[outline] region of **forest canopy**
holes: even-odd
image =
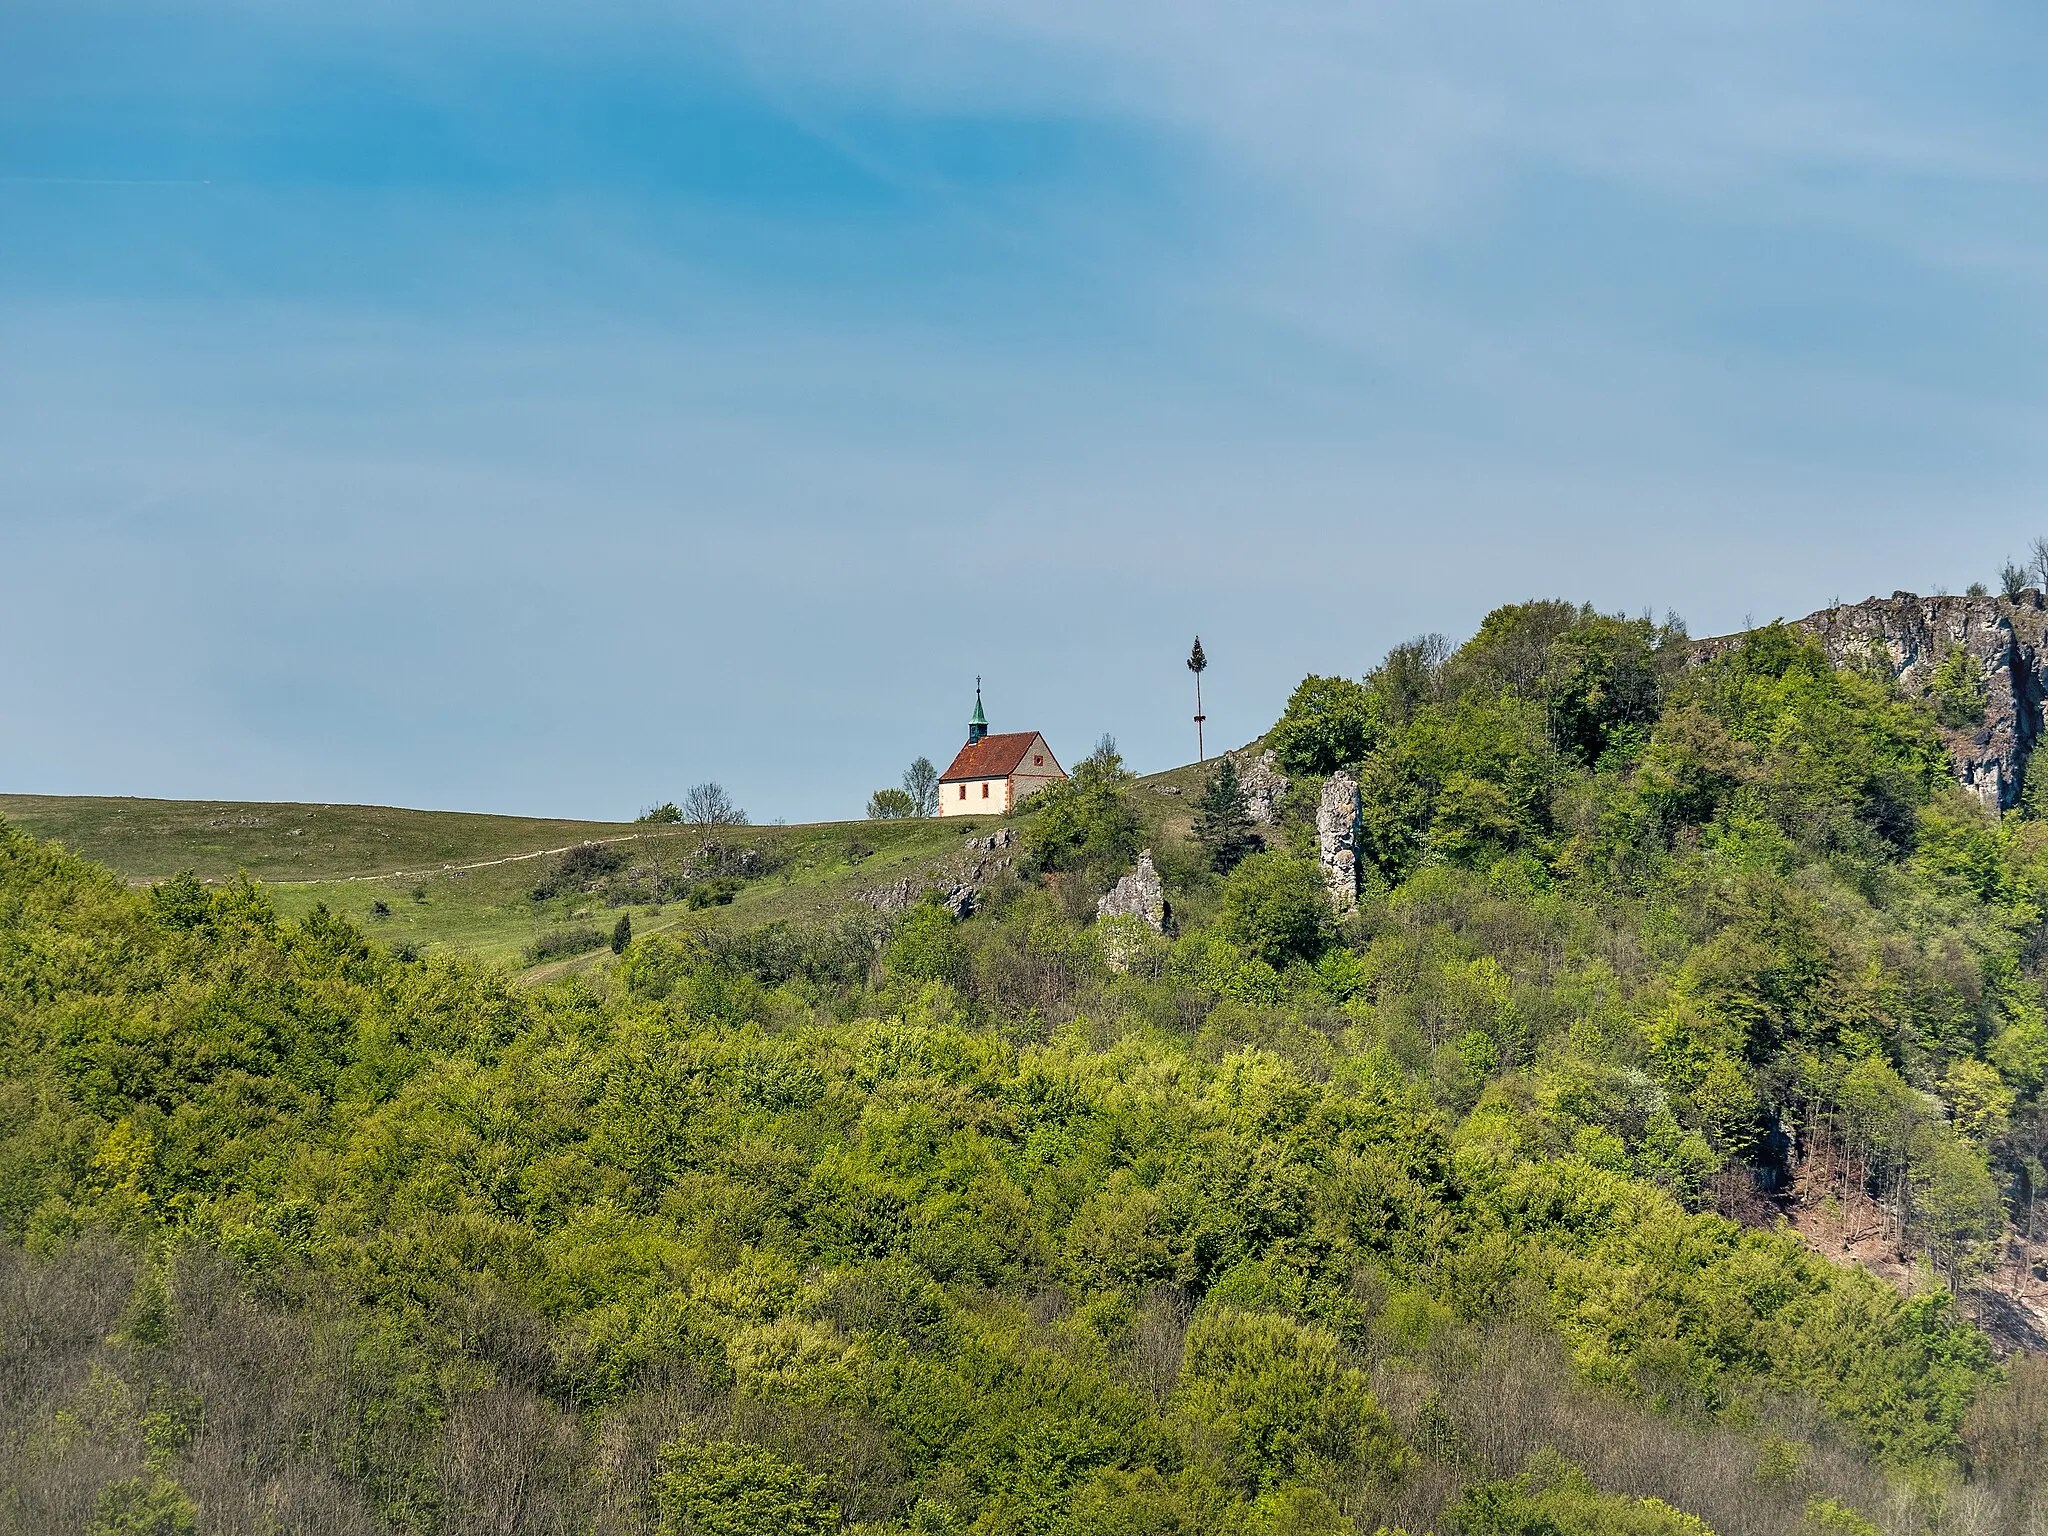
[[[1296,783],[1274,822],[1247,833],[1235,788],[1217,792],[1232,854],[1217,859],[1103,748],[1022,816],[1024,858],[961,919],[936,902],[755,931],[704,914],[666,932],[617,930],[618,956],[541,987],[448,957],[398,957],[331,912],[288,922],[253,883],[128,888],[106,870],[0,826],[1,1509],[19,1529],[993,1533],[1820,1532],[2038,1528],[2045,1379],[2031,1356],[2001,1363],[1965,1304],[2035,1218],[2048,1055],[2040,960],[2048,827],[1988,814],[1949,780],[1938,709],[1774,626],[1697,665],[1680,629],[1545,601],[1497,611],[1463,647],[1417,640],[1362,678],[1309,677],[1267,740]],[[1903,1287],[1823,1255],[1779,1219],[1794,1185],[1880,1226],[1920,1276]],[[1316,856],[1313,788],[1339,769],[1358,777],[1365,878],[1355,910],[1333,909]],[[1164,934],[1093,920],[1093,900],[1151,843],[1179,917]]]

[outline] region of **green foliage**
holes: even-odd
[[[635,818],[637,824],[678,825],[684,821],[683,813],[674,801],[668,801],[650,807]]]
[[[123,1479],[101,1490],[90,1536],[197,1536],[199,1508],[174,1481],[157,1474]]]
[[[1026,803],[1034,815],[1025,840],[1035,862],[1043,870],[1089,874],[1100,879],[1127,868],[1139,850],[1141,831],[1138,819],[1124,797],[1132,780],[1112,740],[1105,738],[1068,778],[1039,791]]]
[[[1832,1498],[1819,1498],[1808,1501],[1805,1511],[1804,1527],[1814,1536],[1882,1536],[1883,1528],[1853,1509]]]
[[[901,782],[901,792],[908,797],[912,807],[911,814],[920,817],[931,817],[937,814],[940,794],[939,771],[929,758],[919,755],[906,769]]]
[[[990,887],[969,919],[925,903],[892,920],[864,904],[809,924],[750,924],[745,905],[625,942],[615,968],[530,988],[438,955],[405,965],[329,910],[287,921],[256,885],[170,881],[140,892],[58,849],[0,827],[0,1228],[43,1252],[117,1232],[150,1257],[94,1339],[169,1361],[195,1326],[185,1255],[223,1254],[252,1291],[318,1322],[317,1368],[377,1382],[347,1435],[301,1443],[400,1530],[460,1528],[450,1470],[476,1447],[475,1403],[515,1427],[507,1393],[556,1424],[560,1483],[681,1531],[1331,1533],[1400,1517],[1468,1531],[1701,1533],[1667,1505],[1601,1490],[1554,1459],[1482,1465],[1499,1440],[1451,1411],[1471,1360],[1526,1332],[1569,1364],[1575,1434],[1655,1422],[1674,1444],[1756,1444],[1758,1530],[1846,1530],[1889,1476],[1931,1499],[1965,1476],[2011,1530],[2039,1477],[2043,1385],[2024,1363],[2003,1371],[1945,1286],[1911,1298],[1769,1226],[1738,1226],[1752,1169],[1800,1182],[1886,1229],[1964,1295],[2042,1179],[2048,1027],[2037,938],[2048,897],[2048,828],[1994,819],[1953,788],[1931,714],[1778,625],[1678,673],[1667,630],[1546,603],[1501,611],[1463,652],[1421,644],[1373,674],[1359,764],[1372,883],[1339,925],[1313,858],[1258,852],[1210,883],[1185,846],[1186,910],[1174,936],[1085,923],[1095,881],[1172,836],[1107,748],[1025,813],[1034,869]],[[166,1429],[159,1465],[207,1502]],[[1218,765],[1212,833],[1238,810]],[[1405,1447],[1368,1385],[1370,1370],[1415,1446]],[[184,1413],[168,1387],[129,1413]]]
[[[212,911],[211,900],[206,888],[188,871],[153,886],[150,891],[152,906],[164,922],[176,927],[197,928],[206,922]]]
[[[921,814],[916,802],[909,793],[902,789],[884,788],[875,791],[869,798],[865,813],[868,820],[903,819]]]
[[[610,938],[610,950],[615,955],[623,955],[633,939],[633,929],[630,914],[622,912],[613,928]]]
[[[1212,870],[1226,875],[1260,846],[1254,833],[1247,803],[1233,760],[1227,755],[1220,758],[1196,804],[1193,820],[1193,834],[1207,855]]]
[[[1659,651],[1670,639],[1647,620],[1627,620],[1586,612],[1550,646],[1542,681],[1551,739],[1558,750],[1584,764],[1595,765],[1611,755],[1616,761],[1632,761],[1659,717],[1664,683]]]
[[[1542,707],[1513,693],[1472,693],[1451,704],[1425,704],[1369,757],[1360,774],[1363,851],[1385,878],[1398,882],[1427,861],[1485,865],[1527,846],[1541,845],[1552,829],[1552,795],[1562,768],[1549,740]]]
[[[1275,1315],[1219,1309],[1199,1317],[1187,1334],[1185,1362],[1174,1402],[1198,1444],[1218,1449],[1233,1481],[1251,1494],[1273,1490],[1308,1468],[1329,1467],[1390,1479],[1399,1469],[1405,1452],[1370,1391],[1363,1373],[1343,1364],[1337,1342],[1328,1332]]]
[[[1378,733],[1380,709],[1374,697],[1365,687],[1344,678],[1310,675],[1294,690],[1279,721],[1267,733],[1266,740],[1284,769],[1294,775],[1322,776],[1363,759]]]
[[[1987,1246],[2004,1225],[2004,1212],[1997,1188],[1982,1159],[1966,1144],[1935,1126],[1920,1127],[1909,1148],[1914,1201],[1929,1254],[1954,1291],[1965,1277],[1988,1261]]]
[[[1687,677],[1653,735],[1640,773],[1646,804],[1668,825],[1705,825],[1720,817],[1731,832],[1758,821],[1815,854],[1890,857],[1912,846],[1917,812],[1947,774],[1946,754],[1923,713],[1872,680],[1830,667],[1816,642],[1780,624],[1757,631]]]
[[[1928,687],[1938,723],[1949,729],[1967,729],[1983,724],[1988,703],[1988,688],[1981,665],[1960,646],[1951,648],[1937,667]]]
[[[1639,1498],[1599,1491],[1580,1471],[1554,1459],[1545,1459],[1539,1466],[1513,1479],[1468,1487],[1450,1515],[1460,1536],[1715,1536],[1705,1522],[1656,1498]]]
[[[2020,789],[2017,810],[2022,818],[2035,821],[2048,819],[2048,744],[2038,742],[2027,751],[2021,764]]]
[[[839,1529],[838,1511],[822,1494],[824,1480],[789,1464],[767,1452],[722,1440],[700,1444],[685,1442],[664,1448],[654,1497],[661,1516],[657,1536],[824,1536]]]
[[[1241,863],[1225,883],[1221,931],[1247,955],[1276,968],[1295,960],[1314,961],[1331,938],[1330,903],[1316,862],[1275,851],[1256,856]]]
[[[1405,725],[1424,704],[1441,702],[1454,691],[1448,662],[1453,650],[1443,635],[1431,633],[1394,646],[1366,681],[1375,704],[1390,724]]]
[[[1537,697],[1551,668],[1551,648],[1589,613],[1571,602],[1553,599],[1532,601],[1495,608],[1483,619],[1476,635],[1450,657],[1448,670],[1458,675],[1455,685],[1461,690],[1471,688],[1487,692],[1515,692],[1530,698]]]
[[[604,947],[607,942],[606,936],[593,926],[549,930],[538,936],[527,945],[524,956],[530,964],[588,953]]]
[[[543,901],[561,895],[591,890],[604,878],[624,868],[627,862],[626,852],[616,844],[591,841],[567,849],[548,863],[532,888],[532,900]]]
[[[965,952],[955,929],[954,919],[940,906],[927,902],[912,909],[884,953],[884,965],[890,976],[915,984],[959,981],[965,966]]]

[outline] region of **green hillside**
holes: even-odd
[[[157,801],[102,797],[0,796],[0,814],[20,829],[89,857],[135,883],[152,883],[186,871],[211,884],[244,874],[263,884],[280,914],[301,918],[321,905],[359,921],[387,945],[449,951],[518,967],[537,938],[602,922],[607,932],[623,910],[643,933],[668,930],[685,921],[758,923],[812,919],[845,903],[855,892],[926,874],[969,837],[995,824],[984,818],[721,828],[582,822],[367,806]],[[712,909],[690,909],[682,899],[622,901],[576,887],[541,900],[533,895],[563,853],[592,842],[618,853],[625,871],[675,871],[712,844],[753,859],[761,873],[733,881]]]
[[[0,816],[40,838],[55,841],[134,880],[152,881],[190,870],[205,879],[232,878],[239,870],[265,882],[342,879],[436,871],[445,866],[521,857],[587,840],[630,836],[648,830],[633,825],[364,806],[242,802],[172,801],[128,798],[0,795]]]
[[[356,920],[387,945],[456,953],[524,969],[536,940],[601,924],[608,931],[623,911],[643,934],[708,923],[748,925],[819,921],[864,891],[907,879],[923,880],[950,864],[964,839],[986,835],[1001,823],[992,817],[708,829],[660,824],[586,822],[372,806],[0,795],[0,817],[33,836],[62,845],[141,885],[187,872],[216,885],[244,874],[261,883],[280,914],[300,919],[322,906]],[[562,853],[591,842],[617,850],[629,871],[675,870],[711,842],[755,859],[762,874],[734,882],[711,909],[691,909],[683,900],[629,900],[577,888],[537,901],[533,893]],[[1136,805],[1161,840],[1186,836],[1188,800],[1138,795]],[[1198,790],[1201,774],[1192,766],[1144,778],[1140,786]],[[545,975],[609,963],[596,952],[543,966]]]
[[[1000,830],[920,822],[713,831],[565,853],[426,879],[364,913],[370,880],[268,885],[169,878],[149,888],[10,825],[0,832],[0,1530],[1133,1536],[1420,1536],[2028,1535],[2048,1520],[2048,1373],[2036,1204],[2048,1139],[2048,821],[1992,814],[1958,790],[1930,701],[1775,625],[1700,662],[1679,632],[1557,603],[1499,610],[1464,647],[1404,646],[1366,679],[1307,678],[1265,740],[1291,783],[1262,827],[1215,769],[1139,782],[1106,750]],[[534,933],[634,919],[626,946],[513,971],[483,931],[417,944],[436,911],[502,912]],[[1149,847],[1172,910],[1163,932],[1096,906]],[[897,882],[973,887],[967,910],[861,899]]]

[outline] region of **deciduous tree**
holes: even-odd
[[[912,814],[922,817],[937,815],[939,796],[939,771],[928,757],[918,756],[907,768],[902,779],[902,793],[908,797],[913,807]]]

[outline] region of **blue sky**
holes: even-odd
[[[1186,646],[1203,634],[1212,743],[1256,735],[1305,670],[1363,673],[1392,643],[1430,629],[1461,637],[1496,603],[1547,594],[1682,615],[1702,634],[1896,587],[1961,590],[2048,527],[2048,16],[2024,4],[1411,4],[880,0],[735,6],[605,0],[580,5],[10,0],[0,30],[0,790],[393,803],[613,817],[716,777],[760,820],[847,816],[919,751],[945,760],[983,673],[995,728],[1042,728],[1069,759],[1108,730],[1146,770],[1191,757]]]

